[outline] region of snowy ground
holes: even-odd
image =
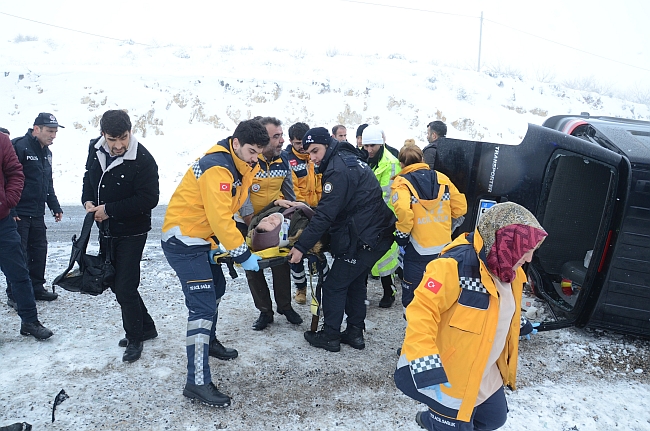
[[[129,365],[121,361],[123,350],[116,344],[123,334],[119,307],[110,291],[97,298],[56,289],[61,297],[52,303],[38,302],[40,318],[56,334],[44,343],[19,335],[19,317],[3,302],[0,312],[0,425],[26,420],[37,430],[114,430],[132,428],[147,430],[275,429],[280,430],[417,430],[414,415],[422,407],[402,394],[393,386],[392,377],[404,327],[400,308],[380,309],[377,305],[382,293],[379,281],[370,281],[366,340],[367,348],[361,352],[344,345],[338,354],[310,347],[303,337],[310,317],[308,305],[294,305],[306,322],[296,327],[279,315],[266,331],[257,332],[249,328],[257,316],[243,273],[233,281],[227,275],[228,289],[220,308],[218,336],[226,346],[237,348],[240,356],[229,363],[211,359],[212,375],[217,386],[234,399],[231,408],[217,409],[191,402],[182,396],[186,363],[184,342],[186,311],[180,285],[158,246],[159,232],[152,231],[142,262],[141,294],[157,325],[159,338],[146,342],[141,360]],[[617,334],[571,329],[537,334],[529,341],[522,342],[518,391],[507,393],[510,413],[504,430],[555,431],[626,430],[650,430],[650,342]],[[68,231],[80,226],[80,218],[68,216],[61,225],[50,226],[50,249],[46,276],[50,281],[63,270],[69,256]],[[51,423],[52,402],[62,388],[71,397],[56,408],[56,422]]]
[[[351,55],[346,48],[305,52],[284,47],[261,49],[242,43],[221,42],[211,45],[189,32],[196,40],[189,45],[123,43],[11,20],[3,14],[0,30],[0,122],[15,137],[23,135],[39,112],[52,112],[66,128],[60,130],[52,148],[55,189],[62,204],[78,206],[88,141],[98,136],[98,120],[106,109],[128,109],[137,138],[154,154],[161,172],[161,204],[166,203],[190,163],[216,142],[232,133],[239,121],[259,115],[273,115],[283,120],[286,140],[289,125],[302,120],[314,127],[346,124],[350,139],[360,123],[378,124],[386,131],[388,143],[398,147],[409,137],[424,147],[427,122],[440,118],[449,125],[448,137],[503,143],[521,142],[527,123],[541,124],[551,115],[583,113],[650,120],[650,106],[601,94],[570,88],[550,78],[512,71],[508,64],[478,73],[432,61],[426,53],[445,59],[426,37],[417,56],[365,49],[363,55]],[[302,336],[308,325],[292,326],[281,315],[265,332],[249,329],[257,315],[243,275],[230,282],[221,307],[218,334],[226,346],[238,348],[240,356],[232,362],[211,361],[213,376],[220,389],[234,398],[231,408],[215,409],[187,401],[182,395],[186,367],[184,340],[186,315],[181,288],[158,247],[160,215],[144,254],[141,291],[161,336],[146,343],[142,358],[133,364],[122,364],[120,311],[111,292],[95,298],[61,291],[58,301],[38,304],[41,319],[56,335],[42,343],[19,335],[19,317],[0,299],[0,426],[19,421],[31,422],[37,430],[118,430],[132,428],[147,430],[275,429],[288,430],[417,430],[413,416],[422,407],[395,390],[392,378],[404,327],[400,308],[379,309],[380,283],[371,281],[365,351],[345,347],[337,354],[310,347]],[[650,342],[614,334],[571,329],[536,335],[521,346],[519,390],[508,394],[510,413],[505,431],[650,430]],[[82,224],[66,207],[64,222],[49,229],[48,281],[60,273],[69,259],[69,238]],[[71,396],[57,408],[56,421],[51,423],[52,401],[62,388]],[[142,15],[117,8],[122,23],[132,15],[145,25]],[[115,30],[89,19],[94,33]],[[225,32],[187,20],[220,38]],[[71,17],[67,1],[55,7],[63,15]],[[308,306],[295,306],[304,319],[310,318]],[[175,37],[182,31],[161,24],[162,29]],[[298,40],[294,29],[282,30]],[[462,52],[457,42],[445,44]],[[113,33],[123,39],[132,33]]]

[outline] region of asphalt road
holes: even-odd
[[[52,243],[57,242],[67,242],[71,241],[72,236],[76,234],[78,236],[82,228],[85,211],[81,205],[76,206],[66,206],[62,207],[63,211],[63,217],[61,222],[56,223],[53,218],[46,216],[46,223],[48,230],[48,242]],[[149,233],[148,240],[159,240],[160,238],[162,225],[167,207],[166,205],[160,205],[152,211],[152,228]]]

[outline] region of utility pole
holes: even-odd
[[[477,72],[480,72],[481,62],[481,49],[482,35],[483,15],[483,11],[481,12],[480,23],[479,41],[478,60]]]

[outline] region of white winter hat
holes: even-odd
[[[363,130],[362,139],[362,145],[384,145],[383,135],[383,131],[379,126],[371,125]]]

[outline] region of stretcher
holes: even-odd
[[[311,254],[307,254],[303,257],[308,260],[309,269],[308,270],[311,299],[310,304],[310,310],[312,314],[311,330],[316,332],[321,314],[321,289],[322,281],[320,276],[318,282],[314,285],[313,275],[317,274],[316,263],[317,256]],[[258,262],[259,269],[262,270],[286,263],[289,259],[289,248],[281,248],[276,246],[263,250],[252,253],[262,258]],[[230,277],[234,279],[238,277],[234,260],[227,252],[214,256],[215,261],[220,264],[225,264],[228,268]]]

